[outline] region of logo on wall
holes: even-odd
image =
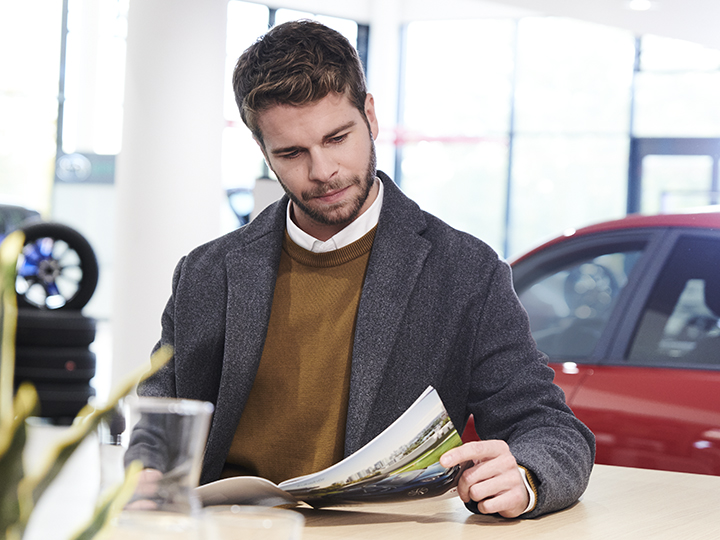
[[[59,156],[56,162],[55,177],[56,182],[71,183],[114,183],[115,155],[109,155],[72,153],[70,154],[63,154]]]
[[[92,165],[89,159],[81,154],[75,153],[62,155],[57,161],[56,166],[56,174],[59,179],[65,182],[82,182],[88,179],[92,172]]]

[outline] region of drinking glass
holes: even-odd
[[[193,489],[198,485],[204,449],[213,410],[211,403],[193,400],[149,397],[130,397],[125,399],[122,410],[123,420],[113,419],[101,435],[101,489],[105,489],[110,482],[115,482],[121,471],[132,462],[140,460],[143,468],[134,494],[114,524],[119,537],[183,540],[202,538],[202,507]]]

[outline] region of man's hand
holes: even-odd
[[[477,501],[479,512],[486,514],[497,513],[506,518],[518,517],[524,511],[529,503],[529,496],[516,461],[506,442],[499,440],[484,440],[486,441],[470,442],[446,452],[440,459],[441,466],[448,468],[470,461],[475,464],[463,472],[458,484],[458,493],[463,502]]]
[[[130,501],[125,508],[127,510],[154,510],[158,508],[158,503],[153,499],[157,495],[159,482],[164,474],[159,470],[147,468],[142,470],[139,474],[138,481],[134,494]]]

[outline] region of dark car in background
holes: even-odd
[[[8,204],[0,204],[0,238],[3,238],[13,231],[32,222],[41,221],[41,214],[35,210],[18,205]]]
[[[569,407],[597,435],[597,463],[645,468],[720,475],[720,212],[675,215],[633,216],[572,231],[545,244],[512,262],[515,288],[530,317],[532,333],[540,349],[548,355],[558,385],[564,390]]]

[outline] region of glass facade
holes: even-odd
[[[634,55],[634,38],[627,32],[604,26],[567,19],[551,18],[528,18],[519,20],[517,50],[516,131],[524,133],[592,134],[627,135],[630,121],[630,101]]]
[[[117,155],[121,148],[125,71],[128,5],[130,0],[100,0],[91,4],[78,0],[69,0],[67,18],[67,45],[64,78],[64,100],[62,142],[62,151],[67,154],[78,152],[106,155]]]
[[[646,137],[720,137],[720,102],[717,98],[720,94],[720,71],[710,72],[680,71],[675,73],[651,72],[641,72],[637,75],[636,86],[636,107],[634,131],[637,136]]]
[[[437,215],[455,227],[480,237],[498,249],[503,243],[505,211],[502,201],[506,199],[509,146],[508,135],[512,111],[513,70],[516,23],[511,20],[488,20],[482,21],[413,22],[407,27],[402,126],[397,128],[401,155],[401,178],[397,178],[405,192],[426,210]]]
[[[398,165],[390,174],[419,205],[456,227],[485,240],[503,256],[512,257],[565,230],[626,214],[629,151],[636,138],[720,138],[720,52],[692,43],[648,35],[638,39],[629,31],[558,17],[531,17],[518,19],[485,19],[412,22],[403,28],[400,108],[397,125],[381,127],[395,139]],[[67,66],[60,70],[62,2],[44,0],[32,3],[13,1],[0,4],[0,177],[0,194],[49,213],[56,146],[59,78],[65,75],[62,150],[111,155],[120,152],[126,27],[128,0],[101,0],[90,10],[78,0],[68,0]],[[239,117],[229,81],[239,54],[272,24],[303,17],[322,21],[357,43],[361,27],[355,21],[236,0],[228,1],[223,185],[229,189],[251,189],[257,179],[269,174],[259,150]],[[717,163],[709,156],[644,156],[638,207],[644,212],[674,211],[707,202],[708,185],[717,187]],[[95,48],[87,48],[94,34]]]
[[[47,215],[49,211],[56,147],[56,124],[58,109],[57,101],[60,60],[62,3],[55,0],[40,0],[36,2],[0,2],[0,195],[1,201],[29,206]]]
[[[643,185],[641,207],[644,213],[650,214],[661,213],[671,213],[689,207],[706,205],[708,180],[711,176],[714,162],[710,156],[702,155],[648,155],[643,160]]]
[[[720,137],[720,71],[720,52],[682,41],[647,35],[640,40],[628,31],[564,18],[532,17],[515,21],[491,19],[480,20],[413,22],[407,28],[402,121],[400,131],[401,187],[427,209],[457,227],[483,238],[504,256],[512,257],[557,234],[599,221],[621,217],[627,212],[628,166],[631,141],[637,137]],[[681,209],[706,200],[714,164],[705,156],[648,156],[643,160],[642,211],[646,213]]]

